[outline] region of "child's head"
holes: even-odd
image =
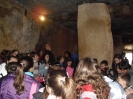
[[[71,53],[69,51],[65,51],[64,54],[64,55],[66,58],[71,57]]]
[[[14,62],[18,62],[18,58],[15,56],[9,56],[7,59],[6,63]]]
[[[61,99],[74,99],[75,94],[74,96],[74,94],[75,88],[73,80],[70,78],[69,79],[65,71],[61,70],[55,70],[53,71],[52,71],[49,73],[47,77],[46,90],[48,93],[54,95],[58,97],[61,97]]]
[[[120,54],[116,54],[115,56],[114,54],[114,60],[115,64],[117,64],[121,62],[122,60],[122,56]]]
[[[30,56],[34,61],[38,61],[39,58],[37,52],[32,52],[31,51]]]
[[[20,64],[22,65],[24,73],[25,72],[33,72],[33,68],[34,70],[33,65],[33,59],[31,57],[25,56],[26,57],[22,57],[19,61]]]
[[[72,58],[67,58],[67,66],[72,66]]]
[[[100,64],[100,68],[103,70],[108,67],[108,62],[105,60],[103,60]]]
[[[41,61],[45,63],[49,63],[49,60],[50,58],[48,53],[44,53],[42,57],[41,56]]]
[[[18,50],[17,50],[12,50],[10,56],[15,56],[20,53],[19,52]]]
[[[120,83],[121,84],[123,88],[125,88],[129,86],[130,80],[131,78],[129,74],[127,73],[125,74],[123,74],[119,75],[117,80],[119,84]]]
[[[93,90],[96,90],[94,91],[96,94],[98,99],[103,99],[103,95],[104,97],[108,97],[107,96],[109,93],[110,88],[106,82],[104,80],[101,74],[99,73],[97,65],[98,65],[95,61],[94,59],[86,57],[87,58],[83,58],[82,61],[81,59],[77,67],[74,75],[74,79],[77,85],[77,95],[78,97],[82,92],[82,90],[80,89],[78,89],[79,86],[89,85],[89,84],[93,86]],[[106,89],[107,95],[104,95],[106,94],[102,92],[105,91]],[[99,91],[99,87],[101,88]]]
[[[18,64],[17,62],[11,62],[6,65],[6,69],[8,74],[10,73],[14,73],[16,71]]]
[[[120,74],[124,74],[129,72],[127,71],[129,71],[131,67],[127,61],[123,61],[117,65],[117,72]]]
[[[58,56],[57,59],[60,63],[63,63],[65,60],[63,56]]]

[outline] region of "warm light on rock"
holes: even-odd
[[[43,20],[44,22],[45,18],[44,16],[40,16],[39,18],[42,22]]]

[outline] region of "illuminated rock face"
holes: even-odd
[[[82,58],[88,56],[88,57],[97,58],[99,63],[103,60],[107,60],[109,62],[109,66],[111,66],[113,55],[113,43],[111,29],[111,21],[108,9],[106,5],[101,3],[93,3],[91,4],[84,4],[79,6],[78,9],[78,43],[79,57]]]
[[[39,37],[40,32],[39,25],[34,22],[29,16],[25,16],[24,13],[24,8],[20,7],[21,6],[9,2],[7,3],[1,2],[0,5],[1,9],[0,10],[0,51],[2,51],[4,49],[12,50],[13,49],[17,49],[21,52],[27,52],[32,49],[34,49],[36,44],[37,44]]]

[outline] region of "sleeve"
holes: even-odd
[[[46,76],[48,71],[48,68],[45,68],[45,64],[42,64],[39,68],[39,74],[43,75],[41,76]]]

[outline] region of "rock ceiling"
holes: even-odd
[[[17,3],[23,6],[24,6],[25,9],[30,10],[34,8],[35,7],[40,7],[44,8],[46,12],[45,13],[46,16],[51,19],[58,24],[60,24],[72,29],[76,31],[77,29],[77,17],[78,5],[85,3],[106,3],[108,5],[111,17],[112,23],[112,31],[114,35],[126,35],[128,34],[133,35],[133,0],[10,0]]]

